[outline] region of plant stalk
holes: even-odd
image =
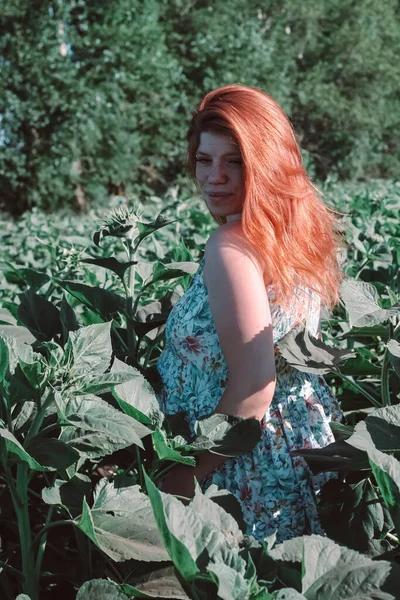
[[[13,495],[14,508],[17,518],[21,552],[21,557],[23,580],[22,585],[24,593],[30,597],[30,600],[38,600],[38,590],[35,579],[35,572],[34,555],[31,550],[31,528],[29,516],[28,497],[27,489],[28,487],[28,465],[25,463],[17,465],[17,470],[16,491],[19,502],[15,501]]]
[[[136,347],[136,339],[134,329],[129,321],[133,322],[134,314],[134,304],[133,300],[135,288],[135,264],[128,268],[128,285],[124,286],[126,290],[127,294],[127,313],[128,317],[127,324],[127,332],[129,351],[130,356],[133,358],[135,357]],[[128,240],[127,245],[127,249],[129,261],[134,261],[135,255],[133,248],[130,242]]]
[[[366,391],[353,380],[349,377],[340,372],[339,368],[338,370],[335,371],[341,378],[349,383],[354,387],[371,402],[372,405],[378,408],[382,408],[382,404],[377,401],[373,396]]]

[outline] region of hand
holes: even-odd
[[[194,484],[195,470],[193,467],[182,465],[178,465],[169,471],[157,482],[157,486],[161,491],[166,493],[184,497],[190,499],[194,497]]]

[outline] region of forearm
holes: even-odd
[[[196,466],[193,468],[189,467],[195,478],[200,482],[210,473],[217,468],[223,465],[230,457],[209,453],[203,453],[196,456]]]
[[[255,418],[261,421],[268,409],[273,397],[275,389],[275,379],[262,389],[258,389],[241,388],[237,385],[235,386],[228,384],[213,413],[220,413],[245,418]]]

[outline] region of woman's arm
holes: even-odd
[[[207,286],[209,302],[215,325],[228,370],[228,379],[227,386],[214,412],[261,420],[268,408],[275,390],[275,365],[271,315],[262,272],[254,255],[244,239],[238,223],[234,226],[222,227],[214,232],[206,244],[205,253],[204,279]],[[209,473],[226,461],[227,457],[208,454],[203,454],[198,457],[195,468],[179,466],[172,470],[162,486],[163,491],[178,494],[177,488],[181,489],[181,495],[189,493],[193,496],[193,477],[200,481]]]

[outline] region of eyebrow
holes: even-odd
[[[241,156],[241,154],[239,150],[236,151],[228,152],[222,155],[223,156]],[[197,151],[196,154],[197,155],[211,156],[209,154],[201,151]]]

